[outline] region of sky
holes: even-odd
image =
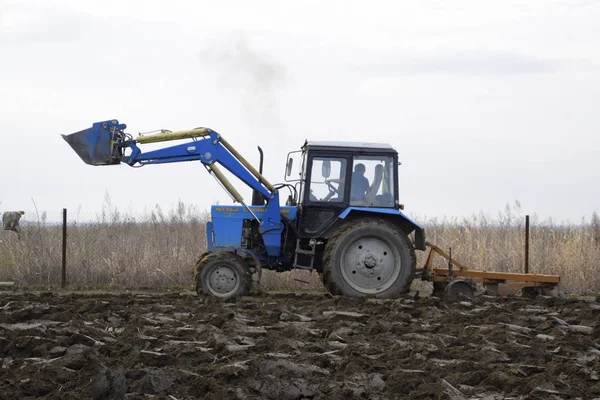
[[[600,2],[583,0],[511,1],[442,0],[394,1],[246,1],[60,0],[0,0],[0,175],[0,211],[23,209],[30,218],[37,209],[58,217],[63,207],[87,216],[100,212],[108,192],[113,205],[124,213],[138,214],[157,206],[169,210],[179,201],[202,209],[233,202],[198,162],[147,166],[136,169],[126,165],[95,167],[84,164],[60,136],[90,127],[95,122],[117,118],[133,134],[161,129],[179,130],[205,126],[218,132],[257,166],[259,144],[265,152],[265,175],[271,182],[282,182],[287,152],[298,150],[306,139],[382,142],[397,148],[400,158],[400,200],[414,219],[467,216],[482,213],[493,216],[518,199],[522,213],[560,221],[579,221],[600,210],[600,126],[598,111],[600,97]],[[248,202],[252,191],[237,180],[233,182]]]

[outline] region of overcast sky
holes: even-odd
[[[205,209],[217,201],[224,205],[232,201],[198,162],[134,168],[126,166],[94,167],[84,164],[60,136],[84,129],[94,122],[115,118],[127,124],[132,135],[161,128],[175,130],[206,126],[220,132],[252,162],[258,163],[257,144],[266,151],[265,175],[273,182],[282,182],[286,153],[299,148],[305,140],[344,140],[390,142],[400,153],[400,195],[408,213],[416,218],[468,215],[483,212],[493,216],[518,198],[524,213],[576,222],[600,209],[600,115],[600,4],[595,1],[432,1],[247,1],[57,0],[0,0],[0,105],[1,165],[0,210],[24,210],[31,216],[34,199],[38,209],[58,214],[63,207],[89,215],[100,211],[107,191],[122,212],[141,212],[158,204],[169,210],[178,200]],[[249,203],[252,193],[240,182],[235,183]]]

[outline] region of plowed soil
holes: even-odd
[[[406,297],[392,300],[339,298],[323,295],[258,295],[225,302],[186,293],[59,294],[43,293],[0,293],[0,397],[7,399],[47,398],[52,399],[117,399],[124,398],[205,399],[483,399],[591,399],[600,397],[600,305],[591,301],[542,297],[536,299],[479,297],[471,302],[443,301],[435,297],[418,298]]]

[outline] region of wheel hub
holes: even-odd
[[[210,275],[209,280],[209,288],[218,295],[220,294],[223,295],[229,293],[234,290],[238,286],[239,282],[237,275],[234,270],[227,266],[217,266]]]
[[[374,237],[364,237],[356,240],[347,246],[343,254],[342,259],[343,266],[342,273],[348,284],[356,290],[365,293],[377,293],[387,289],[396,279],[400,272],[399,256],[397,250],[390,246],[387,241]]]
[[[370,253],[370,250],[369,252],[365,257],[363,263],[366,268],[371,269],[375,268],[377,266],[378,262],[378,261],[373,254]]]

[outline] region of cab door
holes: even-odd
[[[299,210],[299,237],[304,238],[320,237],[325,230],[335,223],[342,211],[348,207],[349,191],[349,180],[351,164],[351,158],[341,155],[315,154],[309,154],[306,173],[305,186],[303,193],[302,205]]]

